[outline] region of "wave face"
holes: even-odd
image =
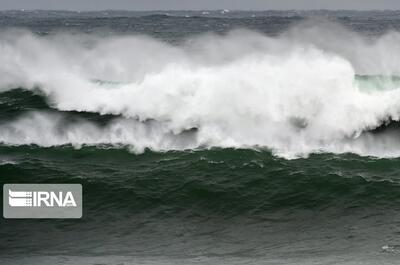
[[[71,144],[75,146],[104,144],[129,146],[134,152],[141,152],[147,148],[157,151],[218,147],[227,148],[264,148],[272,150],[276,155],[287,157],[306,156],[313,152],[353,153],[383,157],[400,156],[400,144],[396,130],[371,131],[388,122],[400,120],[399,60],[400,54],[398,47],[400,33],[393,32],[371,39],[331,23],[310,20],[302,23],[274,37],[246,30],[236,30],[223,35],[209,34],[189,38],[178,44],[171,44],[145,36],[100,36],[76,34],[58,34],[40,37],[25,31],[13,30],[3,31],[0,37],[0,90],[4,94],[15,88],[22,88],[44,98],[48,108],[25,111],[11,120],[3,120],[0,125],[0,141],[5,144],[18,145],[35,144],[43,147]],[[104,125],[83,117],[71,121],[67,116],[73,112],[111,116]]]
[[[201,263],[226,264],[227,259],[237,258],[241,261],[232,260],[232,264],[265,264],[265,260],[288,264],[309,264],[310,257],[325,265],[339,257],[348,260],[362,260],[361,264],[395,264],[398,259],[398,237],[400,168],[399,159],[376,159],[349,154],[341,155],[324,154],[312,155],[305,159],[288,160],[273,156],[268,152],[249,150],[217,149],[186,152],[146,152],[140,155],[133,155],[125,150],[84,147],[78,150],[68,147],[41,148],[34,146],[0,146],[0,174],[2,183],[81,183],[84,188],[83,218],[79,220],[22,220],[0,219],[0,230],[2,249],[0,260],[4,264],[94,264],[98,258],[100,264],[139,264],[135,258],[145,259],[140,264],[166,264],[164,260],[151,262],[154,256],[166,260],[175,259],[168,264],[197,264]],[[203,261],[215,257],[215,261]]]

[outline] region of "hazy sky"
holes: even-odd
[[[81,10],[102,10],[106,9],[137,10],[163,10],[186,9],[233,9],[256,10],[279,9],[400,9],[400,0],[0,0],[0,9],[58,9]]]

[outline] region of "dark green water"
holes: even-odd
[[[77,150],[70,147],[40,148],[32,146],[10,147],[2,146],[0,150],[2,162],[0,172],[2,183],[81,183],[84,188],[84,207],[82,220],[1,220],[0,232],[2,254],[11,258],[27,256],[37,262],[38,257],[46,256],[48,260],[58,261],[66,254],[65,262],[84,264],[88,262],[81,258],[76,261],[71,256],[85,257],[90,260],[99,260],[98,255],[105,256],[104,260],[112,264],[117,261],[131,261],[160,257],[172,263],[190,263],[202,256],[208,262],[220,262],[224,260],[236,263],[276,259],[289,261],[293,258],[302,262],[318,257],[324,260],[332,256],[372,261],[396,258],[395,250],[387,252],[381,250],[382,246],[398,244],[398,215],[400,197],[399,174],[399,160],[364,158],[353,155],[313,155],[306,159],[288,160],[274,157],[267,151],[220,149],[197,151],[154,153],[148,151],[140,155],[133,155],[125,150],[87,147]]]

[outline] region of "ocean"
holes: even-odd
[[[0,11],[0,183],[77,183],[83,186],[83,215],[81,219],[0,219],[0,263],[6,265],[90,264],[95,265],[168,264],[400,264],[400,11],[199,11],[119,12],[20,11]]]

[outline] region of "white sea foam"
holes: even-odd
[[[156,150],[163,150],[201,147],[263,147],[272,149],[277,154],[289,157],[317,152],[355,152],[363,155],[400,156],[400,142],[392,131],[379,134],[361,133],[376,127],[389,118],[399,121],[400,109],[400,90],[391,83],[391,89],[363,90],[354,79],[356,74],[400,75],[400,34],[394,31],[372,41],[333,24],[307,22],[277,37],[270,37],[250,31],[232,31],[224,37],[210,34],[192,38],[179,45],[172,45],[144,36],[104,37],[62,34],[48,37],[39,37],[26,32],[3,32],[0,36],[0,90],[18,87],[29,89],[39,88],[48,98],[53,107],[65,111],[85,111],[103,114],[117,114],[122,116],[103,128],[85,120],[64,127],[62,115],[43,113],[32,113],[17,120],[0,125],[0,141],[12,144],[37,144],[45,146],[65,144],[122,144],[131,146],[137,152],[147,147]],[[180,134],[194,127],[199,129],[195,132]],[[154,122],[142,122],[150,119]]]

